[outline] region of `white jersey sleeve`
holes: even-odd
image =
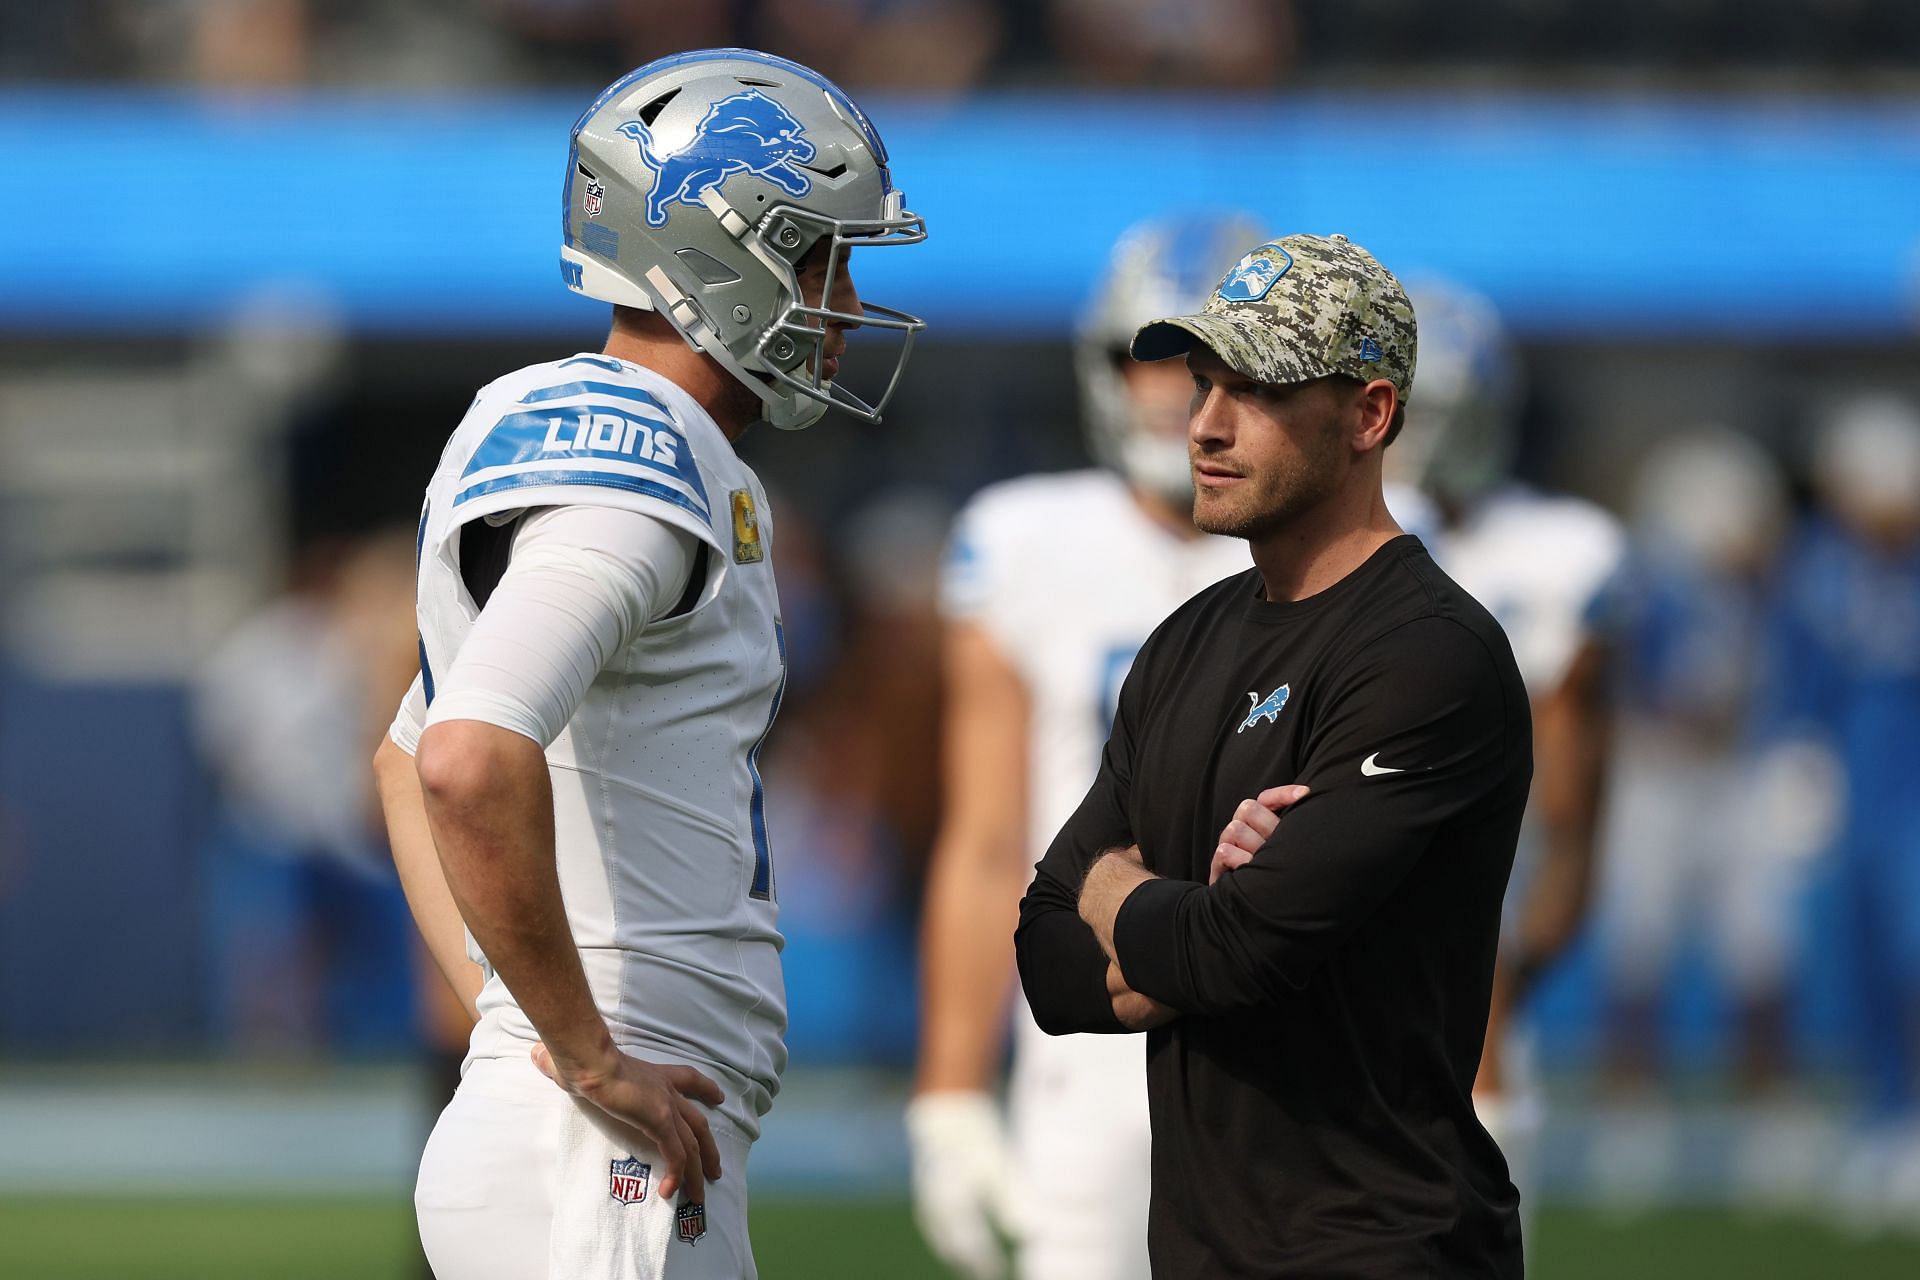
[[[401,701],[388,731],[388,738],[409,755],[417,754],[419,738],[424,726],[427,710],[422,678],[418,673]]]

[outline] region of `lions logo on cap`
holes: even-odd
[[[779,103],[758,90],[748,90],[713,103],[696,127],[692,138],[679,150],[657,155],[654,138],[645,122],[635,120],[622,124],[618,131],[635,141],[646,164],[658,177],[646,200],[646,221],[651,227],[665,226],[669,204],[700,205],[702,195],[736,173],[756,173],[796,198],[809,193],[812,180],[797,166],[815,158],[816,146],[805,137],[805,127]]]
[[[1262,300],[1275,284],[1293,265],[1292,256],[1277,244],[1271,243],[1260,247],[1242,257],[1230,270],[1216,292],[1222,300],[1232,302],[1250,302]]]

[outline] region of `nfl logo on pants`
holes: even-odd
[[[623,1204],[633,1204],[643,1202],[647,1197],[650,1178],[650,1165],[630,1157],[610,1161],[609,1190],[611,1198]]]

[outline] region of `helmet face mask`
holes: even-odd
[[[1182,508],[1192,501],[1192,480],[1184,434],[1169,435],[1155,408],[1128,384],[1128,346],[1139,327],[1156,317],[1198,310],[1212,289],[1248,248],[1269,238],[1262,224],[1242,213],[1156,219],[1134,225],[1118,239],[1105,274],[1076,328],[1075,361],[1083,421],[1090,450],[1098,461],[1121,474],[1135,488]]]
[[[855,245],[912,244],[925,238],[925,225],[892,186],[884,145],[857,105],[839,89],[803,66],[752,51],[727,48],[680,55],[643,66],[604,91],[575,124],[563,204],[563,276],[572,290],[619,305],[660,311],[692,347],[712,357],[761,400],[764,419],[786,430],[812,425],[831,405],[875,421],[897,383],[922,321],[892,307],[868,306],[860,314],[831,310],[835,278]],[[855,325],[900,332],[905,338],[883,394],[872,405],[822,375],[829,327]],[[803,298],[797,264],[824,239],[829,270],[819,299]]]

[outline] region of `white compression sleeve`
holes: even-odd
[[[549,746],[569,722],[588,686],[614,654],[674,607],[686,590],[699,543],[693,535],[648,515],[613,508],[566,506],[529,511],[516,530],[508,566],[436,690],[426,724],[458,719],[485,721]]]

